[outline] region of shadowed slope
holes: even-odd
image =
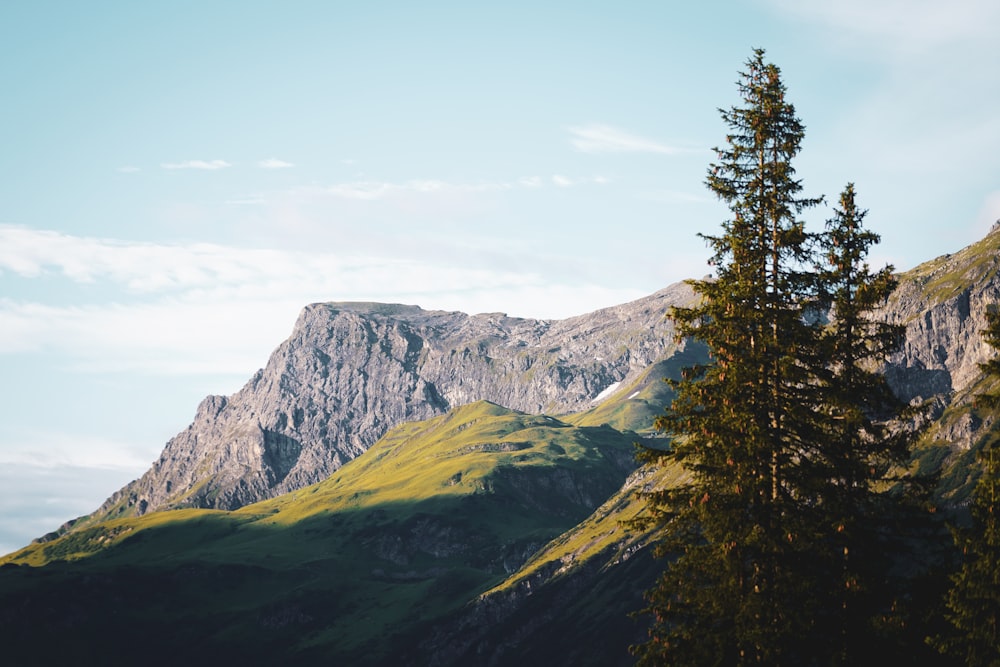
[[[185,509],[106,521],[9,555],[0,571],[0,639],[8,652],[27,664],[51,664],[89,653],[120,663],[130,651],[142,649],[146,664],[199,661],[206,656],[252,656],[256,664],[267,655],[286,664],[343,658],[355,664],[393,664],[406,646],[414,646],[423,628],[502,580],[542,546],[586,517],[621,485],[631,469],[634,436],[605,427],[578,427],[548,416],[532,416],[481,401],[428,421],[401,425],[325,482],[231,512]]]

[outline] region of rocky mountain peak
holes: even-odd
[[[469,314],[425,309],[413,305],[353,302],[313,303],[303,309],[290,336],[241,390],[229,397],[207,397],[200,405],[191,426],[170,440],[150,471],[114,495],[91,518],[137,514],[179,505],[231,509],[319,481],[364,451],[394,425],[439,415],[454,407],[485,399],[523,412],[558,414],[587,409],[606,397],[615,383],[627,383],[680,349],[667,313],[671,306],[690,304],[695,294],[683,282],[636,301],[561,320],[519,318],[500,313]],[[899,286],[878,316],[907,326],[903,346],[889,358],[884,369],[895,391],[906,400],[934,400],[941,410],[972,387],[980,376],[978,365],[991,354],[981,337],[987,305],[1000,302],[1000,230],[996,229],[983,240],[959,252],[937,258],[901,275]]]
[[[694,298],[689,286],[678,284],[636,301],[563,320],[542,320],[511,317],[501,313],[466,314],[461,312],[429,311],[413,305],[352,302],[311,303],[302,310],[290,336],[241,390],[229,397],[210,396],[201,403],[191,425],[168,442],[161,456],[144,476],[112,496],[94,516],[132,515],[175,506],[195,506],[231,509],[319,481],[372,445],[389,428],[403,422],[425,419],[482,398],[521,411],[559,413],[585,409],[612,384],[628,381],[678,347],[665,314],[670,307]]]

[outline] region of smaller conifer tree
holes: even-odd
[[[779,70],[756,50],[738,84],[742,105],[721,112],[730,131],[708,175],[707,185],[733,212],[719,235],[705,237],[713,251],[714,278],[690,282],[703,299],[694,306],[670,311],[680,335],[703,341],[711,355],[708,364],[688,369],[674,385],[677,394],[655,426],[672,438],[669,450],[646,449],[643,461],[682,467],[688,482],[648,493],[649,519],[663,527],[657,553],[669,561],[658,583],[648,592],[646,612],[654,617],[648,642],[633,649],[641,665],[857,664],[862,646],[873,639],[871,618],[891,608],[878,588],[887,569],[876,535],[893,469],[907,457],[909,437],[896,437],[883,425],[903,410],[875,368],[900,341],[901,328],[876,321],[872,312],[895,287],[891,267],[872,273],[866,262],[868,250],[879,238],[861,225],[865,214],[855,206],[853,185],[847,187],[825,234],[808,234],[798,215],[821,200],[803,197],[792,163],[805,132],[786,96]]]

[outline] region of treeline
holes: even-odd
[[[672,310],[680,335],[700,339],[710,350],[710,361],[673,382],[677,397],[656,424],[671,440],[670,448],[644,450],[642,458],[655,464],[681,464],[690,474],[690,483],[649,493],[647,522],[662,531],[657,553],[666,560],[663,574],[646,599],[652,622],[648,642],[632,648],[639,665],[857,665],[904,659],[923,662],[952,660],[968,665],[1000,665],[997,623],[1000,594],[996,524],[996,466],[992,445],[986,449],[984,473],[973,497],[973,526],[955,535],[965,559],[948,592],[935,589],[925,561],[941,546],[941,522],[933,519],[930,497],[934,481],[906,474],[919,406],[900,403],[876,368],[902,341],[903,327],[875,320],[873,313],[896,287],[891,265],[874,271],[866,260],[879,235],[865,228],[866,212],[857,206],[854,184],[847,183],[823,231],[808,231],[800,216],[823,199],[806,196],[793,166],[805,129],[788,99],[779,68],[756,49],[738,80],[740,103],[720,113],[729,131],[708,171],[707,185],[732,212],[718,234],[704,237],[712,250],[713,277],[691,283],[701,298],[697,306]],[[988,341],[1000,346],[1000,317],[993,313]],[[947,604],[947,619],[928,611]],[[983,369],[1000,376],[996,360]]]

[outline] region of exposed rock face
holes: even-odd
[[[202,402],[190,427],[170,440],[152,470],[111,497],[94,516],[138,514],[175,505],[231,509],[319,481],[365,450],[394,425],[440,414],[450,408],[483,399],[530,413],[561,413],[585,409],[611,384],[630,381],[655,362],[678,350],[672,326],[665,316],[670,306],[689,304],[694,297],[689,287],[679,283],[638,301],[559,321],[511,318],[505,315],[426,311],[414,306],[361,303],[312,304],[303,310],[289,339],[276,348],[267,365],[232,397],[208,397]],[[1000,228],[957,254],[938,258],[907,273],[879,317],[906,325],[906,339],[884,368],[894,390],[905,400],[932,399],[942,410],[955,400],[964,401],[981,376],[978,365],[993,353],[982,339],[987,305],[1000,302]],[[952,433],[957,440],[972,441],[972,432]]]
[[[983,340],[982,331],[987,327],[986,316],[988,306],[1000,303],[1000,228],[995,228],[985,239],[953,255],[946,255],[926,263],[905,274],[882,314],[889,321],[906,325],[906,337],[901,347],[889,360],[886,373],[895,392],[904,400],[938,398],[945,405],[968,390],[983,376],[978,366],[995,353]]]
[[[584,409],[611,384],[630,380],[677,348],[671,323],[664,317],[670,306],[688,303],[694,297],[689,287],[681,283],[634,302],[559,321],[512,318],[502,314],[469,315],[456,312],[426,311],[414,306],[356,303],[312,304],[303,310],[290,337],[275,350],[266,366],[232,397],[210,396],[200,403],[193,424],[168,442],[160,458],[144,476],[113,495],[95,515],[139,514],[176,505],[231,509],[317,482],[368,448],[391,427],[405,421],[424,419],[482,398],[521,411],[559,413]]]

